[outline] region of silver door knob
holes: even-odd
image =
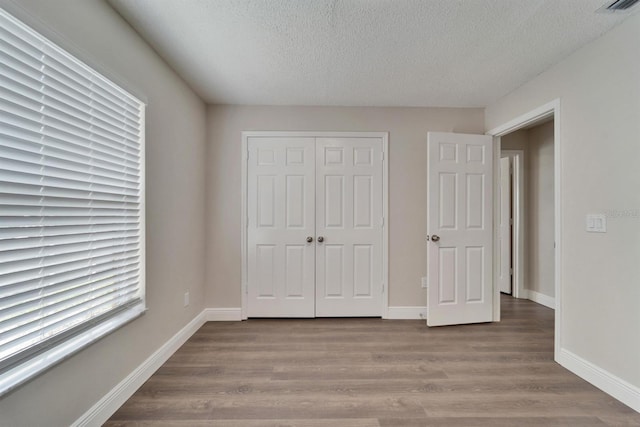
[[[323,236],[319,236],[317,239],[317,241],[321,243],[322,242],[324,241],[324,237]]]
[[[440,240],[440,237],[439,236],[434,234],[434,235],[431,236],[431,240],[434,242],[436,242]]]
[[[313,237],[309,236],[306,238],[306,242],[310,243],[313,242]]]

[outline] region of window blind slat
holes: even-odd
[[[70,126],[74,129],[90,132],[94,141],[98,143],[108,152],[114,152],[122,151],[128,154],[138,155],[140,149],[136,149],[130,144],[138,138],[122,129],[116,128],[100,120],[90,117],[83,117],[70,108],[63,108],[57,105],[55,101],[45,96],[41,104],[45,107],[41,113],[46,117],[51,117],[55,119],[59,122]]]
[[[27,260],[57,256],[72,255],[76,255],[84,253],[109,249],[114,254],[121,245],[132,244],[138,241],[137,237],[125,237],[125,238],[85,241],[78,241],[73,243],[61,244],[53,247],[45,246],[33,249],[28,249],[4,250],[0,251],[0,263],[18,262]]]
[[[55,147],[66,148],[69,150],[76,150],[80,153],[102,160],[112,163],[121,163],[129,167],[135,167],[139,162],[139,157],[132,154],[120,153],[111,153],[107,151],[101,146],[95,146],[89,145],[89,141],[93,142],[90,132],[82,132],[77,129],[66,128],[64,125],[51,118],[45,116],[42,120],[42,129],[43,141],[50,144]]]
[[[76,173],[94,176],[108,180],[115,180],[119,182],[123,181],[138,186],[138,177],[122,172],[117,172],[97,166],[80,162],[49,155],[43,151],[38,152],[28,149],[31,147],[22,147],[17,149],[12,146],[0,146],[0,157],[41,165],[47,167],[62,169]]]
[[[139,252],[138,248],[132,248],[128,251],[119,253],[119,257],[114,257],[112,253],[106,252],[106,254],[89,256],[80,259],[66,260],[56,263],[49,261],[48,265],[35,264],[30,266],[23,263],[24,268],[20,270],[3,272],[0,276],[0,296],[7,295],[11,295],[24,289],[31,289],[27,284],[34,280],[43,280],[42,284],[51,283],[57,277],[62,277],[62,275],[94,266],[98,267],[108,264],[118,265],[123,262],[127,262],[127,260],[139,257]]]
[[[43,62],[48,68],[50,67],[64,76],[73,76],[73,80],[77,79],[86,87],[98,92],[116,107],[120,108],[135,117],[139,109],[138,102],[133,98],[113,85],[108,83],[102,78],[91,72],[64,53],[54,47],[45,45],[43,51],[44,55]]]
[[[98,159],[117,164],[123,161],[125,166],[133,167],[140,162],[139,153],[127,152],[121,152],[106,145],[99,135],[95,135],[89,130],[80,128],[61,121],[54,117],[48,116],[5,99],[0,99],[0,110],[3,114],[0,120],[0,124],[16,127],[39,133],[42,139],[52,144],[52,146],[75,150],[89,156],[94,156]],[[88,141],[94,143],[89,146]]]
[[[91,165],[87,165],[81,170],[78,166],[71,168],[60,167],[54,162],[48,161],[46,156],[31,155],[29,156],[19,153],[13,153],[6,149],[0,148],[0,169],[7,171],[12,171],[18,173],[41,174],[45,174],[53,178],[58,178],[90,183],[92,185],[97,184],[112,187],[122,187],[136,190],[140,187],[138,182],[125,179],[119,177],[113,178],[93,173]],[[12,154],[11,158],[2,155]]]
[[[51,87],[61,92],[65,93],[70,91],[73,95],[81,99],[86,98],[90,99],[85,103],[89,107],[96,107],[106,114],[116,117],[121,117],[128,122],[136,123],[138,120],[138,111],[134,111],[128,110],[118,103],[104,96],[93,86],[85,86],[80,84],[75,80],[69,77],[63,72],[59,71],[54,63],[48,62],[46,66],[41,69],[44,76],[43,82],[47,87]]]
[[[9,331],[41,317],[41,310],[59,303],[71,301],[76,298],[88,295],[97,290],[114,289],[120,288],[125,280],[139,277],[138,269],[115,269],[64,282],[54,286],[44,287],[35,291],[17,294],[5,299],[5,305],[0,318],[0,330]]]
[[[54,139],[48,136],[45,142],[42,135],[36,131],[24,129],[19,129],[12,125],[6,124],[0,130],[0,135],[4,140],[5,146],[15,149],[32,152],[41,153],[45,156],[82,163],[89,164],[95,167],[115,172],[123,172],[137,178],[139,177],[139,173],[133,165],[129,166],[99,159],[92,157],[88,154],[82,154],[72,151],[74,147],[60,144]]]
[[[6,334],[0,341],[0,361],[7,357],[7,348],[13,351],[19,342],[21,351],[40,341],[54,336],[74,327],[79,323],[86,321],[87,313],[93,317],[136,298],[138,292],[136,288],[136,282],[132,281],[127,288],[114,290],[109,293],[101,295],[82,301],[70,301],[76,305],[66,305],[56,312],[47,312],[43,310],[44,314],[39,320],[23,325]]]
[[[81,190],[89,192],[93,191],[128,196],[135,196],[139,194],[138,188],[102,184],[64,177],[41,175],[27,171],[20,171],[15,168],[0,170],[0,181],[9,183],[39,185],[43,187],[50,187],[67,188],[73,190]]]
[[[105,201],[86,199],[81,199],[57,197],[52,197],[17,195],[4,193],[0,193],[0,206],[9,206],[18,207],[18,206],[35,208],[36,207],[42,207],[59,208],[63,207],[80,208],[96,208],[120,211],[124,209],[139,210],[138,204],[118,201]]]
[[[43,39],[37,35],[26,32],[13,26],[3,25],[0,28],[1,39],[6,41],[7,45],[11,46],[15,46],[22,52],[28,52],[33,54],[37,57],[42,56]]]
[[[135,270],[115,270],[68,282],[56,287],[52,286],[44,289],[40,293],[20,294],[6,300],[7,304],[0,319],[0,329],[9,332],[29,323],[36,321],[46,315],[46,311],[53,312],[56,308],[63,307],[81,299],[88,299],[97,293],[106,293],[123,288],[126,281],[138,279],[139,273]]]
[[[0,76],[2,76],[4,82],[11,81],[31,88],[40,92],[43,86],[42,79],[42,74],[40,65],[33,63],[32,58],[24,55],[15,55],[3,50],[0,54],[3,66],[0,70]],[[11,85],[6,86],[11,88]]]
[[[6,227],[2,229],[2,233],[3,239],[25,238],[36,237],[50,237],[65,236],[92,233],[127,232],[138,230],[137,224],[122,223],[124,224],[112,224],[92,225],[88,228],[85,226],[58,226],[50,227],[36,226],[17,228]]]
[[[46,267],[57,267],[64,268],[64,265],[77,261],[82,261],[96,257],[110,255],[114,257],[126,257],[128,251],[139,251],[139,246],[137,242],[117,246],[118,252],[114,251],[114,247],[104,247],[91,250],[90,255],[85,252],[71,252],[56,254],[50,254],[46,256],[41,256],[37,258],[25,259],[17,259],[4,265],[3,273],[0,277],[0,284],[5,275],[9,276],[13,273],[26,273],[20,276],[20,280],[28,280],[37,277],[41,274],[41,270]],[[50,268],[51,273],[55,273],[57,268]]]
[[[124,294],[129,294],[132,299],[136,290],[132,285],[136,285],[137,277],[124,282],[120,288],[114,288],[107,291],[100,289],[95,289],[92,296],[90,292],[86,294],[60,301],[56,304],[44,307],[39,310],[40,314],[34,319],[24,318],[25,322],[5,332],[0,340],[0,349],[9,342],[40,332],[46,335],[61,327],[70,327],[74,325],[68,325],[60,324],[61,319],[74,318],[76,314],[88,309],[92,309],[105,303],[119,298]]]
[[[139,256],[133,256],[120,261],[106,261],[96,264],[86,265],[72,270],[27,281],[4,288],[0,292],[1,297],[8,301],[14,298],[20,298],[25,301],[35,294],[35,296],[46,293],[51,289],[55,292],[72,286],[73,282],[77,282],[80,279],[86,280],[90,276],[109,274],[120,271],[140,271],[138,266]]]
[[[30,227],[35,225],[54,226],[83,225],[89,226],[93,224],[126,223],[137,224],[139,220],[133,220],[133,218],[125,218],[118,216],[88,217],[75,217],[71,218],[59,217],[42,217],[40,221],[34,224],[33,218],[11,217],[7,216],[3,217],[2,228]]]
[[[0,183],[3,187],[2,192],[6,194],[16,194],[33,195],[37,196],[46,191],[48,196],[53,197],[76,199],[80,200],[113,201],[131,203],[139,203],[140,199],[139,195],[128,195],[109,193],[102,191],[87,191],[71,189],[67,189],[49,186],[39,186],[36,184],[24,184],[14,183],[8,184],[5,182],[0,181]],[[4,225],[0,223],[0,229]]]
[[[72,104],[75,106],[80,105],[81,109],[100,113],[100,117],[105,117],[117,122],[134,128],[139,122],[139,118],[133,118],[124,114],[124,112],[115,110],[109,105],[104,105],[98,100],[92,100],[90,96],[76,90],[73,82],[69,82],[70,86],[64,82],[57,79],[55,74],[49,73],[43,81],[43,88],[42,90],[56,99],[64,99],[68,97],[73,100]]]
[[[139,231],[135,230],[123,230],[96,232],[77,234],[69,234],[53,236],[38,236],[21,238],[7,239],[0,239],[1,246],[0,253],[10,251],[28,249],[33,249],[37,248],[68,244],[76,242],[97,242],[105,240],[116,239],[127,237],[139,237]]]

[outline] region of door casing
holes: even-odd
[[[241,225],[241,269],[241,316],[242,320],[247,320],[248,268],[248,232],[247,228],[248,224],[248,139],[254,137],[287,137],[338,138],[381,138],[383,159],[382,194],[383,223],[382,228],[382,310],[381,308],[382,318],[388,318],[388,258],[388,244],[389,240],[388,235],[389,212],[388,181],[388,132],[337,132],[315,131],[243,131],[241,135],[242,139],[241,170]]]
[[[562,207],[561,203],[562,181],[562,166],[561,113],[561,106],[560,99],[555,99],[488,131],[487,134],[494,137],[494,155],[496,159],[500,154],[500,137],[523,128],[553,117],[554,121],[554,229],[555,251],[555,307],[554,360],[559,361],[560,354],[562,347],[562,312],[563,308],[562,301],[562,270],[561,266],[562,258]],[[500,299],[499,284],[494,273],[494,322],[500,320]],[[497,259],[499,248],[497,234],[494,229],[494,272],[498,270]],[[494,169],[494,193],[499,191],[499,175]],[[499,222],[497,207],[494,211],[494,224]]]

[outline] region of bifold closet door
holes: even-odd
[[[382,138],[316,138],[316,317],[381,316],[382,308],[382,224],[383,219],[382,180],[383,175]]]
[[[247,244],[248,252],[248,279],[247,312],[249,317],[314,317],[315,313],[315,153],[315,138],[261,138],[248,139],[248,186],[247,190],[248,222]]]
[[[247,317],[333,317],[382,316],[382,205],[382,170],[382,138],[335,138],[253,137],[248,139],[248,186],[247,190],[248,224],[247,228],[248,274]]]

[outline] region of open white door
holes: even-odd
[[[491,136],[429,132],[428,137],[428,230],[430,237],[427,253],[428,295],[427,325],[432,326],[488,322],[493,320],[493,285],[492,281],[493,255],[493,142]]]
[[[511,159],[503,156],[500,160],[500,211],[499,240],[500,244],[499,273],[499,282],[500,292],[508,294],[512,294],[512,234],[511,230],[512,224],[512,196]]]

